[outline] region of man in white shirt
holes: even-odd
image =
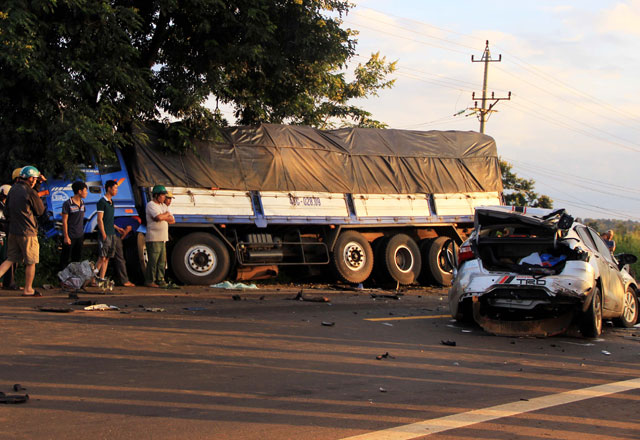
[[[145,285],[148,287],[163,287],[167,285],[165,278],[166,254],[166,248],[165,244],[168,240],[168,229],[169,223],[174,223],[175,221],[171,213],[168,212],[168,208],[165,202],[167,191],[163,185],[155,185],[152,191],[152,200],[146,205],[147,232],[145,237],[148,259],[147,268],[145,276]]]

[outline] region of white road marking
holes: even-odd
[[[501,418],[509,417],[523,413],[534,411],[616,393],[623,392],[640,388],[640,378],[634,379],[569,391],[551,395],[534,398],[527,401],[519,401],[428,420],[346,438],[341,440],[410,440],[449,430],[456,429]]]

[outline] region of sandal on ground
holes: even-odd
[[[27,297],[41,297],[43,296],[39,291],[35,290],[34,293],[31,294],[23,293],[22,296]]]

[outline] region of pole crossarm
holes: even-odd
[[[485,128],[485,124],[488,119],[487,115],[494,111],[493,108],[500,100],[511,100],[511,92],[508,93],[508,97],[500,97],[496,98],[494,92],[491,93],[491,97],[487,97],[488,68],[489,62],[501,62],[501,53],[497,60],[491,58],[491,53],[489,47],[489,41],[486,39],[486,46],[481,59],[476,60],[472,54],[471,59],[472,62],[484,62],[484,76],[483,83],[482,98],[475,98],[475,92],[472,93],[472,98],[475,102],[475,107],[470,110],[477,114],[480,121],[480,133],[484,133]],[[478,100],[482,103],[480,108],[478,108]],[[487,101],[494,101],[487,107]]]

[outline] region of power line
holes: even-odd
[[[519,160],[512,159],[504,156],[500,156],[510,164],[518,164],[521,166],[528,166],[537,170],[544,170],[551,173],[557,174],[561,174],[576,179],[595,184],[608,186],[616,190],[620,190],[640,194],[640,189],[626,187],[614,184],[569,173],[564,170],[562,171],[556,170],[536,164]]]
[[[345,20],[345,23],[376,31],[377,32],[414,42],[449,51],[467,55],[467,52],[462,51],[427,42],[422,40],[419,40],[384,31],[380,29],[365,25],[359,24]]]
[[[624,120],[611,118],[600,110],[601,107],[607,107],[610,111],[629,119],[630,115],[619,110],[606,102],[565,83],[557,78],[542,71],[538,68],[526,62],[514,55],[510,54],[510,58],[506,61],[511,63],[544,80],[546,84],[552,83],[560,87],[574,95],[587,99],[598,106],[596,110],[589,109],[578,103],[574,104],[613,122],[637,130],[637,127],[624,123]],[[430,27],[445,32],[462,36],[468,40],[479,41],[475,37],[433,25],[425,22],[397,16],[373,8],[363,7],[359,7],[363,9],[368,9],[384,15],[390,17],[411,22],[417,23],[423,26]],[[471,47],[445,38],[437,37],[418,31],[393,24],[386,21],[377,19],[373,17],[365,17],[361,15],[361,19],[371,20],[409,31],[416,34],[425,36],[428,38],[435,38],[453,45],[469,48]],[[550,95],[558,97],[557,95],[545,89],[540,88],[521,78],[518,78],[522,81],[526,82]],[[510,74],[517,78],[516,74]]]

